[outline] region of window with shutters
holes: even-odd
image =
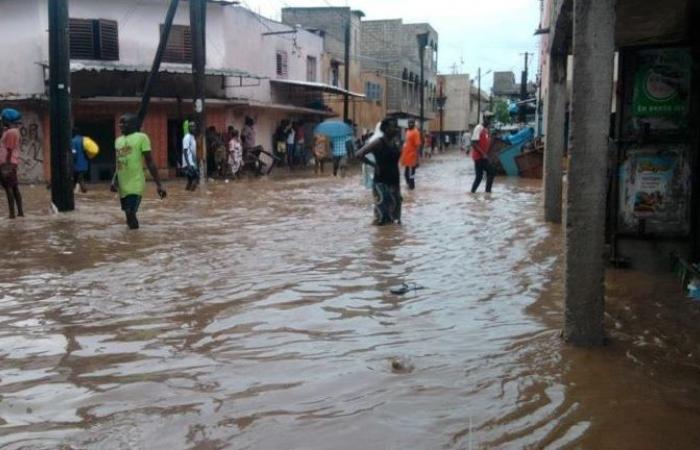
[[[118,28],[117,21],[101,19],[70,19],[69,24],[69,37],[70,59],[105,60],[119,60],[119,52]]]
[[[312,82],[316,82],[317,63],[317,59],[316,58],[311,56],[307,56],[307,81]]]
[[[278,78],[287,78],[288,74],[288,56],[286,51],[276,51],[276,73]]]
[[[192,63],[192,44],[190,27],[185,25],[172,25],[163,57],[163,62],[178,63]],[[162,35],[163,24],[159,27]]]

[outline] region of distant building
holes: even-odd
[[[316,32],[324,38],[324,52],[320,62],[321,74],[321,79],[315,80],[339,88],[345,88],[345,47],[347,27],[349,26],[349,54],[350,58],[349,75],[349,90],[356,93],[363,93],[365,89],[364,83],[361,78],[362,68],[360,53],[361,44],[361,20],[364,16],[364,12],[346,7],[288,7],[282,9],[282,23],[294,27],[299,26],[311,32]],[[342,117],[344,110],[344,98],[335,96],[326,102],[332,111]],[[358,98],[351,99],[349,114],[349,119],[357,124],[358,120],[354,111],[355,103],[362,101]]]
[[[361,50],[363,68],[378,71],[386,75],[386,92],[387,114],[403,119],[420,117],[420,68],[418,35],[424,33],[429,34],[424,59],[424,81],[425,115],[426,123],[436,116],[438,34],[428,23],[412,24],[404,24],[400,18],[392,20],[362,21]]]
[[[502,72],[494,72],[493,93],[494,97],[508,100],[517,101],[521,100],[521,87],[522,83],[516,82],[515,74],[510,71],[506,71]],[[528,98],[533,98],[537,91],[537,87],[535,83],[527,83],[526,94]]]

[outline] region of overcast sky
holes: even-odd
[[[532,35],[539,24],[540,0],[347,0],[243,0],[240,4],[273,19],[280,20],[280,9],[286,6],[306,7],[315,6],[346,6],[362,10],[366,15],[365,20],[401,18],[406,22],[429,22],[439,34],[439,68],[441,73],[452,73],[454,63],[460,73],[468,73],[475,78],[478,66],[484,71],[514,71],[518,81],[524,65],[523,52],[536,53],[530,64],[530,80],[534,80],[537,69],[536,63],[538,40]],[[482,89],[488,89],[492,84],[492,76],[482,76]]]

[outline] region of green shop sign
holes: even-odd
[[[637,53],[638,61],[635,77],[635,86],[633,102],[633,112],[636,117],[674,117],[685,116],[688,112],[691,65],[692,61],[688,49],[673,48],[671,49],[643,50]]]

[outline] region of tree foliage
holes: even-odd
[[[495,99],[494,102],[494,113],[496,121],[505,124],[512,124],[512,119],[510,115],[508,105],[506,101],[502,99]]]

